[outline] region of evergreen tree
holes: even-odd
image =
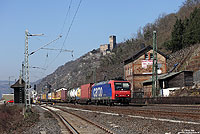
[[[184,35],[184,40],[185,40],[184,42],[188,45],[192,45],[200,42],[200,38],[199,40],[200,36],[200,8],[195,8],[193,12],[191,14],[187,25],[186,28]]]
[[[171,37],[172,35],[171,39],[172,38],[171,42],[170,46],[171,45],[172,52],[174,52],[183,48],[183,36],[184,26],[181,19],[177,19],[175,24],[173,28],[172,34]]]
[[[188,27],[189,23],[189,19],[187,18],[186,17],[183,23],[184,27],[183,34],[183,48],[187,47],[189,43],[188,44],[189,40],[188,39],[190,38],[186,38],[190,36],[188,34],[190,33],[187,33],[186,28]]]

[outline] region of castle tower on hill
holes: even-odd
[[[112,35],[109,37],[110,48],[111,52],[116,46],[116,36]]]
[[[110,54],[112,50],[116,47],[116,36],[112,35],[110,36],[109,37],[109,43],[111,44],[106,44],[100,45],[100,51],[103,55]]]

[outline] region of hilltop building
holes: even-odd
[[[109,37],[109,43],[111,44],[106,44],[100,45],[100,53],[103,55],[110,54],[112,50],[116,47],[116,36],[112,35],[110,36]]]
[[[151,91],[147,90],[143,90],[143,81],[149,80],[150,79],[152,75],[153,57],[153,48],[150,46],[145,46],[147,47],[143,47],[142,49],[126,60],[124,62],[124,78],[130,82],[132,87],[131,86],[132,93],[132,97],[134,97],[133,94],[135,95],[138,93],[144,92],[144,96],[149,96],[151,95]],[[167,57],[166,55],[159,51],[157,51],[158,70],[158,75],[164,74],[167,73],[167,68],[166,61]]]

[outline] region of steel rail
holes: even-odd
[[[79,134],[79,132],[67,121],[64,117],[59,114],[56,113],[59,117],[64,123],[66,125],[68,125],[66,126],[70,128],[70,129],[73,133],[74,134]]]
[[[68,111],[61,108],[56,107],[56,108],[61,110],[62,111],[75,116],[87,122],[88,122],[93,125],[101,129],[110,134],[114,134],[115,133],[111,131],[106,128],[103,127],[93,122],[78,115],[74,113]]]
[[[61,115],[50,109],[46,107],[42,106],[40,106],[46,109],[52,114],[53,114],[58,117],[65,127],[66,127],[70,134],[80,134],[67,120]]]

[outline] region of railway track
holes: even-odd
[[[113,132],[95,123],[80,116],[73,113],[69,112],[68,111],[61,108],[56,108],[48,106],[41,106],[44,108],[49,110],[50,112],[58,117],[67,130],[68,131],[64,130],[64,133],[68,134],[103,134],[101,133],[108,134],[113,134]]]
[[[162,105],[161,109],[156,105],[141,107],[133,107],[129,106],[123,107],[116,106],[110,107],[105,106],[81,105],[76,105],[68,104],[64,105],[54,105],[53,107],[60,111],[67,111],[73,114],[76,114],[80,116],[91,120],[94,122],[98,122],[98,124],[103,124],[107,128],[108,128],[117,134],[124,133],[130,134],[137,133],[174,133],[182,132],[186,129],[191,132],[195,132],[200,133],[200,127],[199,129],[200,122],[199,120],[200,114],[194,114],[190,111],[199,111],[199,106],[192,106],[187,107],[178,106],[178,109],[181,107],[184,108],[179,110],[177,114],[173,112],[177,106],[169,107],[171,106],[166,106],[166,107]],[[110,133],[100,130],[102,131],[98,133]],[[182,110],[186,108],[186,112]],[[96,133],[91,131],[90,131],[90,133]],[[66,116],[63,113],[62,116]],[[78,133],[84,133],[83,131]],[[71,116],[67,118],[72,118]],[[190,115],[187,114],[192,114]]]
[[[161,106],[163,107],[159,107],[159,105],[154,106],[136,107],[129,106],[127,107],[121,107],[119,106],[115,107],[97,106],[99,107],[93,106],[89,106],[91,107],[79,105],[70,105],[70,107],[77,108],[85,109],[89,110],[94,111],[108,112],[117,114],[122,115],[137,115],[147,117],[156,117],[160,118],[160,117],[164,118],[175,119],[191,120],[191,119],[195,121],[196,120],[198,120],[199,122],[200,117],[199,106],[191,108],[192,107],[188,107],[189,109],[182,107],[183,108],[172,106],[174,107],[166,106],[168,107]]]
[[[170,117],[174,117],[185,118],[200,119],[200,114],[198,113],[192,113],[178,112],[174,111],[174,112],[169,111],[155,110],[133,110],[132,112],[144,115],[152,115],[157,116]]]

